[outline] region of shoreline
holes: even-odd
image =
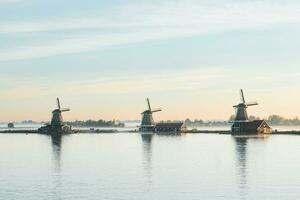
[[[76,129],[71,133],[65,135],[74,134],[113,134],[122,133],[143,133],[136,130],[123,130],[109,129],[105,129],[85,130]],[[183,134],[187,133],[188,134],[213,134],[230,135],[232,131],[228,130],[188,130],[185,132],[179,132],[175,133],[171,132],[161,133],[152,133],[155,134],[163,134],[170,135]],[[0,130],[0,134],[35,134],[48,135],[38,132],[38,130],[31,129],[25,130],[26,129],[22,130],[15,129],[17,130]],[[264,134],[267,135],[300,135],[300,131],[275,131],[271,134]]]

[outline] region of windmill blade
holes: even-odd
[[[57,100],[57,106],[60,111],[61,106],[60,105],[60,101],[58,97]]]
[[[243,90],[241,88],[240,92],[240,96],[242,103],[245,103],[245,100]]]
[[[151,108],[149,98],[147,98],[148,109],[151,111]]]
[[[60,109],[61,112],[66,112],[71,110],[68,108],[63,108],[65,109]]]
[[[248,106],[251,106],[258,105],[258,102],[250,102],[245,104]]]
[[[236,108],[240,106],[239,105],[235,105],[232,107]]]
[[[159,112],[163,110],[159,108],[157,109],[151,110],[152,113],[157,112]]]

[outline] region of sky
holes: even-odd
[[[104,1],[100,0],[53,0],[49,1],[33,0],[0,0],[0,100],[0,121],[16,121],[28,119],[49,121],[51,112],[56,106],[56,97],[60,97],[62,106],[71,108],[70,112],[64,114],[65,120],[104,119],[115,119],[124,120],[140,118],[140,114],[146,107],[145,99],[149,97],[153,107],[163,108],[161,113],[155,113],[155,120],[196,119],[213,120],[226,119],[235,112],[232,106],[240,102],[239,89],[244,88],[246,101],[258,101],[259,105],[249,108],[249,114],[264,117],[274,114],[290,117],[300,116],[300,1],[294,0],[168,0],[161,1],[123,0]]]

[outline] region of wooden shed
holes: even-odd
[[[255,121],[250,121],[238,122],[240,121],[234,122],[234,123],[231,128],[231,130],[232,134],[237,135],[247,135],[263,134],[271,134],[272,132],[272,130],[265,120],[253,120]]]
[[[185,123],[181,122],[178,122],[174,123],[157,123],[154,129],[156,133],[163,132],[168,133],[173,132],[177,133],[186,132],[187,130],[187,125],[186,127]]]

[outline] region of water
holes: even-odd
[[[300,136],[284,136],[280,135],[263,138],[235,138],[229,135],[207,134],[188,134],[180,136],[144,136],[134,133],[123,133],[121,134],[87,134],[71,135],[60,138],[51,138],[50,136],[14,134],[0,134],[0,199],[10,200],[39,199],[92,199],[124,199],[128,200],[153,199],[157,200],[174,199],[264,199],[299,199],[300,193]]]

